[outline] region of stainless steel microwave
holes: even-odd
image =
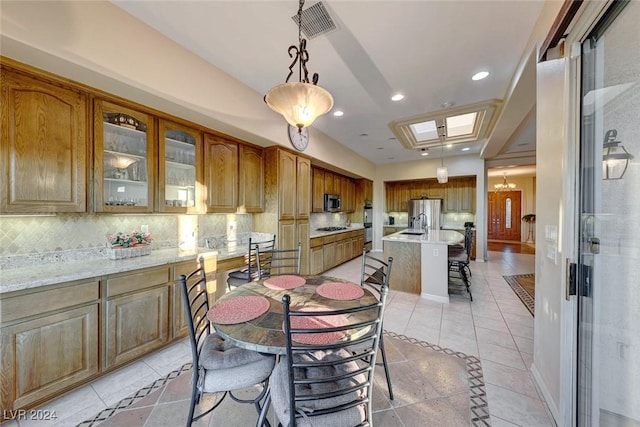
[[[339,195],[325,194],[324,197],[324,212],[337,212],[341,211],[341,199]]]

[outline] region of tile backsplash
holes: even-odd
[[[154,240],[152,244],[154,248],[183,247],[187,249],[191,247],[202,246],[206,237],[232,234],[239,235],[252,232],[252,215],[229,214],[185,215],[112,215],[78,214],[58,214],[50,216],[0,216],[0,257],[39,254],[73,250],[100,249],[106,246],[106,235],[110,233],[127,232],[140,229],[142,225],[147,225]]]

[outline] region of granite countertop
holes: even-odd
[[[336,234],[349,232],[352,231],[363,230],[365,226],[359,225],[356,225],[348,227],[347,228],[343,230],[331,231],[325,231],[315,230],[311,231],[310,236],[310,238],[314,238],[327,236]]]
[[[404,229],[408,228],[408,224],[394,224],[392,225],[388,224],[384,224],[383,227],[401,228]]]
[[[158,266],[185,261],[194,260],[201,254],[210,255],[216,254],[219,260],[227,259],[242,256],[246,251],[246,247],[235,249],[213,249],[201,248],[189,250],[179,250],[178,248],[153,250],[150,255],[118,260],[111,260],[107,258],[98,258],[40,263],[27,267],[0,270],[0,294],[78,280]]]
[[[464,240],[464,236],[463,234],[453,230],[429,230],[427,234],[421,229],[405,229],[383,237],[382,240],[385,241],[433,244],[439,244],[443,245],[456,244]],[[401,234],[406,232],[415,234]]]

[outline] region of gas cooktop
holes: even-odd
[[[336,227],[324,227],[316,229],[319,231],[336,231],[345,230],[348,228],[346,227],[334,226]]]

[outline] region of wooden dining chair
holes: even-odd
[[[259,271],[258,267],[257,254],[260,249],[266,251],[274,249],[275,245],[275,234],[271,238],[257,242],[253,239],[250,238],[248,244],[248,250],[245,256],[245,267],[239,270],[228,273],[227,283],[229,291],[233,287],[239,286],[256,280],[259,278]]]
[[[194,422],[217,408],[228,394],[235,401],[242,403],[253,403],[259,414],[262,408],[261,403],[267,392],[270,375],[275,364],[275,356],[262,354],[257,352],[236,347],[217,334],[206,317],[209,307],[206,288],[206,274],[204,268],[204,259],[200,258],[198,268],[188,275],[181,275],[178,281],[180,286],[186,315],[192,352],[193,372],[191,398],[186,426],[189,427]],[[208,409],[195,416],[195,409],[203,393],[222,393],[220,399]],[[253,399],[240,399],[232,393],[255,385],[261,385],[263,390]]]
[[[383,284],[379,300],[371,304],[345,309],[329,311],[295,311],[289,295],[284,295],[282,301],[286,342],[286,355],[282,356],[272,375],[267,404],[271,403],[274,413],[281,424],[292,427],[299,425],[319,427],[347,427],[372,425],[372,394],[376,356],[382,328],[382,319],[388,289]],[[339,338],[347,336],[353,339],[346,343]],[[359,350],[355,351],[344,344],[356,345]],[[267,406],[265,404],[261,418],[265,416]],[[336,316],[343,320],[336,321]]]
[[[372,256],[364,248],[362,258],[361,280],[360,285],[372,291],[376,295],[380,298],[383,287],[388,289],[393,260],[390,256],[386,262]],[[379,347],[382,359],[390,400],[394,399],[392,386],[386,354],[384,346],[384,336],[381,335]]]
[[[301,244],[300,241],[295,249],[266,249],[260,248],[257,254],[258,264],[258,275],[260,279],[287,274],[300,275]]]

